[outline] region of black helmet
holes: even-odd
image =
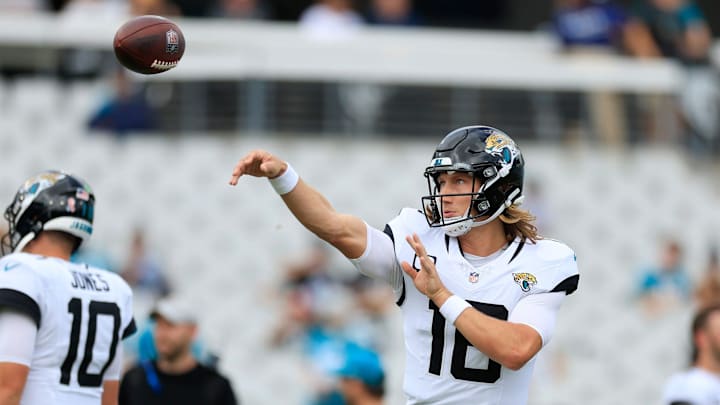
[[[42,231],[61,231],[78,238],[79,242],[76,248],[93,233],[94,195],[89,185],[82,180],[69,174],[57,171],[46,171],[32,177],[25,181],[16,194],[12,203],[6,208],[4,216],[8,223],[8,232],[2,239],[2,254],[20,251]]]
[[[468,126],[451,131],[437,146],[430,165],[425,170],[424,174],[428,182],[429,195],[421,197],[429,225],[433,227],[443,227],[449,236],[458,236],[468,232],[471,227],[483,225],[498,217],[506,208],[521,201],[524,170],[524,162],[521,152],[513,140],[501,130],[486,126]],[[482,184],[477,192],[464,194],[472,197],[471,209],[463,216],[451,218],[442,218],[442,209],[437,207],[442,204],[436,180],[439,173],[456,171],[472,173],[474,183],[476,179]],[[481,217],[488,217],[480,221],[473,221]]]

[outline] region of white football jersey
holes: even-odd
[[[126,282],[117,275],[108,271],[68,262],[64,260],[23,253],[17,253],[0,258],[0,308],[11,308],[29,315],[38,326],[34,350],[30,370],[21,401],[21,405],[60,404],[85,405],[100,405],[105,370],[109,367],[115,356],[117,347],[121,340],[134,332],[136,327],[132,315],[132,292]]]
[[[447,288],[454,294],[466,300],[476,309],[490,316],[504,320],[508,319],[519,300],[528,295],[564,291],[567,295],[575,291],[579,277],[574,252],[564,244],[551,240],[541,240],[534,244],[515,241],[497,257],[479,268],[475,268],[465,259],[456,238],[446,236],[442,229],[429,227],[423,214],[414,209],[403,209],[400,214],[388,224],[395,242],[395,250],[398,262],[406,261],[419,271],[420,266],[414,251],[405,241],[406,236],[416,232],[425,246],[429,256],[434,260],[440,277]],[[412,280],[405,273],[403,291],[398,302],[403,312],[406,353],[404,388],[409,404],[506,405],[526,404],[535,358],[516,371],[503,367],[472,346],[454,326],[446,321],[432,301],[415,288]]]
[[[692,368],[684,372],[673,375],[666,384],[663,396],[663,405],[681,404],[686,405],[720,405],[720,376],[699,368]]]

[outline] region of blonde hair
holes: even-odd
[[[521,209],[516,205],[510,205],[499,217],[499,218],[503,224],[504,230],[508,241],[511,241],[519,237],[524,240],[534,243],[541,238],[536,227],[532,222],[535,221],[536,217],[526,210]]]

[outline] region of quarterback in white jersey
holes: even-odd
[[[92,232],[94,197],[88,184],[74,176],[60,172],[45,172],[26,180],[5,213],[9,228],[2,245],[4,256],[0,260],[0,403],[29,405],[52,404],[95,405],[116,405],[122,357],[121,340],[136,331],[132,313],[132,293],[128,284],[117,275],[108,271],[70,262],[69,257]]]
[[[673,375],[666,383],[663,394],[663,405],[720,405],[720,305],[714,305],[702,309],[695,315],[692,326],[693,350],[693,366],[688,370]]]
[[[539,237],[530,213],[520,208],[525,163],[518,147],[510,137],[498,129],[485,126],[471,126],[453,130],[438,145],[425,172],[430,193],[422,198],[423,210],[405,209],[386,225],[384,232],[369,226],[360,218],[336,212],[324,197],[305,183],[287,163],[265,151],[253,151],[238,162],[229,183],[234,186],[242,175],[267,177],[297,219],[308,229],[340,250],[363,274],[386,281],[393,287],[403,312],[406,357],[404,389],[409,404],[517,405],[526,403],[535,356],[552,336],[558,309],[566,296],[576,291],[579,275],[574,252],[564,244]]]

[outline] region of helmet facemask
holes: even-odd
[[[22,208],[22,203],[23,194],[17,193],[13,201],[6,209],[4,213],[4,218],[7,222],[8,226],[7,233],[3,235],[0,241],[0,251],[2,255],[5,255],[13,252],[15,247],[20,243],[21,235],[16,228],[17,220]]]
[[[490,127],[476,126],[461,128],[450,133],[438,146],[431,162],[424,173],[428,183],[428,195],[421,197],[423,206],[429,226],[442,228],[447,235],[455,237],[468,233],[471,228],[484,225],[492,221],[502,214],[507,207],[521,202],[523,169],[524,163],[519,150],[511,138],[500,131]],[[457,194],[441,194],[437,181],[440,173],[465,172],[472,176],[472,192]],[[470,197],[467,211],[462,215],[448,218],[443,217],[443,197],[463,197]]]
[[[428,224],[432,227],[441,227],[448,236],[456,237],[466,234],[471,228],[485,225],[496,218],[508,207],[512,204],[512,199],[521,192],[517,188],[511,195],[509,201],[496,201],[499,194],[491,189],[500,177],[498,171],[492,166],[487,166],[475,172],[468,172],[472,177],[472,189],[477,191],[465,193],[441,193],[436,180],[441,173],[451,173],[453,170],[426,170],[425,174],[428,184],[429,195],[421,197]],[[443,197],[469,197],[470,201],[464,214],[449,218],[443,216]]]

